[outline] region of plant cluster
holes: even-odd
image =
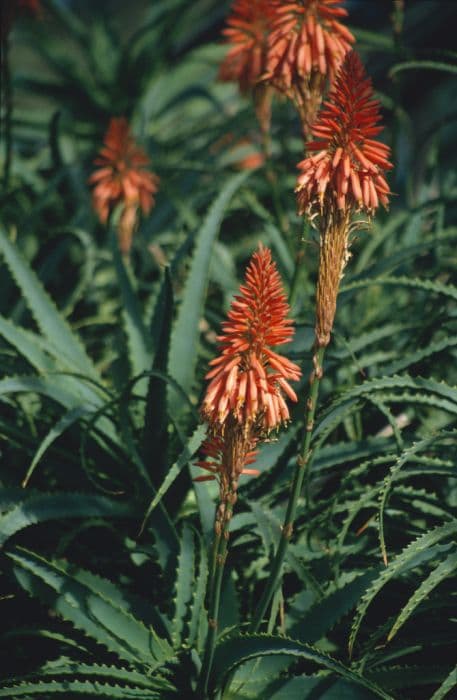
[[[3,359],[0,381],[0,698],[82,697],[232,700],[450,698],[457,685],[455,651],[457,392],[456,386],[455,183],[452,160],[456,113],[448,99],[456,70],[443,27],[451,8],[443,9],[436,25],[435,2],[311,0],[158,1],[134,4],[12,0],[2,6],[2,138],[0,350]],[[428,79],[417,95],[417,75]]]

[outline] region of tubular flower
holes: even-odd
[[[390,151],[389,147],[374,139],[383,129],[379,124],[379,102],[373,99],[372,81],[367,77],[359,56],[353,51],[348,53],[330,93],[312,129],[315,140],[307,144],[307,151],[316,152],[298,164],[300,172],[296,188],[299,212],[320,213],[327,209],[364,211],[370,215],[377,209],[380,203],[387,208],[390,190],[384,176],[385,171],[393,167],[389,161]]]
[[[233,81],[238,82],[241,93],[253,92],[254,101],[257,117],[263,132],[268,131],[270,122],[272,92],[266,84],[259,84],[259,80],[265,71],[267,40],[274,8],[274,0],[235,0],[232,6],[232,10],[227,20],[227,27],[222,31],[230,48],[220,67],[219,74],[219,79],[223,81]]]
[[[265,79],[295,102],[300,114],[305,132],[309,131],[309,126],[313,121],[321,100],[327,78],[332,83],[341,62],[355,40],[352,34],[338,19],[347,16],[347,10],[338,6],[342,0],[288,0],[275,5],[275,15],[268,41]]]
[[[334,321],[339,285],[349,257],[350,231],[361,223],[351,223],[352,213],[362,211],[369,215],[373,214],[381,202],[387,208],[390,191],[384,176],[386,170],[393,167],[388,160],[391,151],[387,146],[372,138],[383,129],[379,124],[379,104],[373,97],[372,85],[357,54],[353,52],[347,54],[330,93],[312,130],[316,140],[308,144],[307,149],[315,153],[298,164],[300,172],[296,189],[299,213],[305,213],[312,219],[317,218],[320,235],[319,271],[316,298],[316,345],[323,348],[329,343]]]
[[[113,208],[119,204],[123,205],[118,231],[121,250],[125,255],[130,250],[132,237],[137,223],[138,211],[148,214],[155,202],[154,196],[158,189],[159,179],[155,174],[145,169],[150,164],[146,153],[135,143],[126,118],[112,118],[104,139],[104,145],[94,163],[100,167],[89,177],[89,182],[94,185],[93,194],[93,205],[102,223],[106,223]]]
[[[298,398],[287,380],[298,380],[301,374],[298,366],[275,352],[270,347],[288,343],[293,335],[292,320],[286,318],[289,310],[279,275],[269,249],[261,246],[253,255],[246,272],[245,282],[240,288],[240,294],[236,295],[228,314],[228,320],[222,325],[223,333],[219,338],[221,354],[210,362],[212,368],[206,377],[210,381],[202,405],[202,416],[213,426],[223,427],[230,414],[242,426],[255,426],[258,433],[267,433],[289,419],[289,412],[284,399],[284,394],[294,401]]]
[[[247,92],[254,87],[265,70],[266,44],[271,18],[273,13],[272,0],[235,0],[232,6],[232,10],[227,20],[227,26],[222,32],[231,46],[220,68],[219,78],[224,81],[237,81],[242,92]]]

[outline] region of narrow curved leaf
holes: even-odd
[[[406,604],[398,616],[387,637],[388,641],[392,639],[409,618],[417,606],[429,595],[431,591],[445,579],[451,576],[457,568],[457,553],[454,552],[438,565],[420,585],[415,591]]]
[[[37,595],[61,616],[117,654],[121,658],[135,664],[140,663],[147,664],[150,669],[165,663],[173,657],[173,650],[165,639],[161,639],[151,626],[147,627],[143,622],[133,616],[123,602],[122,593],[113,596],[109,593],[117,588],[109,582],[104,587],[103,580],[65,561],[49,561],[37,554],[23,548],[17,548],[6,553],[14,563],[14,572],[20,584],[33,595]]]
[[[241,635],[226,637],[216,647],[210,680],[210,687],[214,690],[219,689],[231,672],[241,664],[249,660],[263,656],[278,655],[287,655],[305,659],[316,664],[320,667],[332,672],[369,690],[377,697],[391,700],[391,696],[375,684],[357,672],[350,669],[326,654],[311,646],[288,638],[257,634],[259,635]]]
[[[4,230],[0,228],[0,249],[10,270],[22,293],[34,318],[42,333],[61,355],[81,371],[97,379],[98,373],[78,338],[72,331],[58,311],[40,282],[36,274],[24,259],[18,249],[9,239]]]
[[[457,520],[454,520],[427,532],[420,536],[407,545],[403,551],[382,571],[379,576],[366,591],[357,607],[356,614],[353,622],[349,639],[349,653],[352,655],[354,644],[362,622],[369,606],[373,600],[386,583],[391,580],[394,576],[405,571],[417,564],[423,554],[433,556],[433,546],[442,540],[452,536],[457,532]]]
[[[56,519],[96,517],[106,517],[129,518],[136,517],[137,513],[130,504],[115,501],[101,495],[76,493],[35,494],[27,498],[27,492],[23,492],[23,500],[0,518],[0,546],[4,545],[9,538],[21,530],[34,524]]]
[[[224,186],[217,198],[211,206],[202,227],[196,236],[195,247],[184,289],[181,303],[178,312],[178,316],[172,332],[169,363],[169,372],[178,382],[187,393],[192,388],[198,348],[199,326],[199,321],[202,315],[209,268],[213,244],[218,234],[225,210],[235,192],[247,178],[248,173],[244,172],[233,176]],[[179,413],[181,408],[179,400],[171,393],[170,402],[170,414]]]

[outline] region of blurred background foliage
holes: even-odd
[[[243,160],[263,156],[253,106],[234,85],[217,82],[218,66],[226,50],[219,38],[230,4],[216,0],[44,1],[37,17],[18,15],[2,55],[12,94],[11,167],[6,169],[5,84],[2,105],[1,277],[0,324],[1,543],[6,545],[0,580],[2,697],[58,693],[115,697],[191,697],[198,661],[190,647],[201,648],[206,546],[210,540],[214,490],[192,485],[190,459],[202,440],[197,413],[206,364],[215,354],[215,337],[246,262],[259,240],[272,247],[287,289],[293,282],[297,250],[304,250],[293,314],[298,324],[292,355],[310,373],[317,249],[316,235],[296,215],[293,188],[304,147],[294,106],[278,98],[273,105],[271,162],[250,171]],[[281,594],[275,599],[268,630],[317,646],[385,690],[385,697],[441,698],[452,692],[455,602],[451,574],[455,571],[456,445],[456,157],[457,109],[455,37],[456,5],[452,0],[348,0],[350,29],[383,107],[385,141],[393,148],[391,211],[379,213],[371,229],[358,233],[340,297],[334,337],[328,355],[315,439],[316,451]],[[261,450],[262,477],[242,483],[223,595],[223,628],[238,627],[249,615],[262,587],[285,505],[304,407],[299,404],[289,430]],[[123,264],[109,230],[95,218],[87,181],[111,116],[126,115],[161,181],[156,205],[137,230],[129,264]],[[373,698],[373,690],[283,652],[281,656],[241,664],[230,698]],[[171,640],[155,685],[148,659],[104,638],[121,606]],[[87,604],[87,589],[113,603],[111,611],[78,618],[52,574],[55,559],[77,605]],[[124,596],[88,575],[99,574],[127,591]],[[196,592],[182,573],[185,567],[199,580]],[[219,663],[233,651],[228,635]],[[149,506],[150,515],[139,538],[139,528]],[[13,678],[28,676],[14,692]]]

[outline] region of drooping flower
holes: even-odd
[[[353,51],[347,55],[332,89],[312,129],[315,140],[307,144],[307,151],[314,152],[298,164],[300,172],[296,188],[299,212],[320,213],[328,209],[364,211],[371,215],[381,204],[387,207],[390,190],[385,178],[385,171],[391,169],[393,165],[389,162],[390,150],[388,146],[374,139],[384,128],[380,125],[379,102],[374,99],[371,81],[366,75],[363,65],[357,53]]]
[[[352,51],[346,55],[328,99],[325,103],[311,131],[316,139],[307,145],[307,150],[313,152],[298,165],[300,172],[296,189],[299,212],[308,216],[319,230],[320,236],[319,270],[316,297],[316,347],[324,347],[329,343],[334,321],[338,293],[341,279],[350,256],[349,250],[351,229],[361,224],[352,220],[353,213],[362,211],[371,216],[380,204],[387,207],[390,190],[385,178],[385,171],[391,168],[389,147],[374,139],[382,129],[380,125],[379,104],[373,97],[372,85],[357,54]]]
[[[275,14],[268,40],[265,78],[276,88],[294,101],[299,111],[305,132],[308,132],[319,106],[327,79],[332,83],[341,62],[355,40],[352,34],[339,20],[347,15],[347,11],[339,6],[342,0],[293,0],[275,4]]]
[[[289,413],[283,394],[296,401],[295,393],[289,384],[289,380],[298,380],[300,376],[300,367],[277,353],[271,348],[289,342],[293,335],[293,321],[286,318],[289,310],[279,274],[269,249],[260,246],[253,255],[246,272],[245,282],[240,288],[240,292],[235,298],[228,313],[228,319],[222,326],[223,334],[218,337],[220,344],[220,355],[210,362],[212,369],[205,377],[210,380],[202,406],[202,415],[212,425],[223,425],[230,413],[243,426],[254,424],[264,432],[270,431],[289,419]]]
[[[206,376],[209,382],[201,407],[201,413],[209,428],[209,435],[201,451],[211,459],[197,463],[210,474],[196,478],[202,480],[219,479],[222,503],[228,488],[235,492],[238,479],[241,474],[255,474],[259,472],[249,466],[255,461],[257,445],[273,430],[290,419],[286,398],[296,401],[297,397],[289,382],[298,380],[301,375],[300,368],[284,356],[278,354],[271,348],[290,342],[294,334],[293,321],[287,318],[289,310],[279,274],[269,249],[261,245],[253,255],[246,271],[245,280],[231,305],[226,321],[222,326],[223,334],[218,336],[220,353],[210,364],[212,368]]]
[[[122,253],[128,253],[140,210],[147,215],[155,203],[154,196],[158,189],[159,177],[146,169],[150,163],[148,156],[135,142],[126,119],[122,117],[111,119],[108,129],[104,138],[104,145],[94,163],[100,167],[88,179],[93,186],[93,205],[102,223],[106,223],[111,212],[119,204],[123,205],[119,223],[119,240]]]
[[[257,117],[262,131],[267,132],[270,125],[272,92],[268,85],[259,82],[266,69],[266,53],[268,34],[276,0],[234,0],[230,14],[227,20],[227,27],[222,31],[230,48],[220,67],[219,74],[219,79],[223,81],[238,82],[240,90],[243,94],[252,93]]]

